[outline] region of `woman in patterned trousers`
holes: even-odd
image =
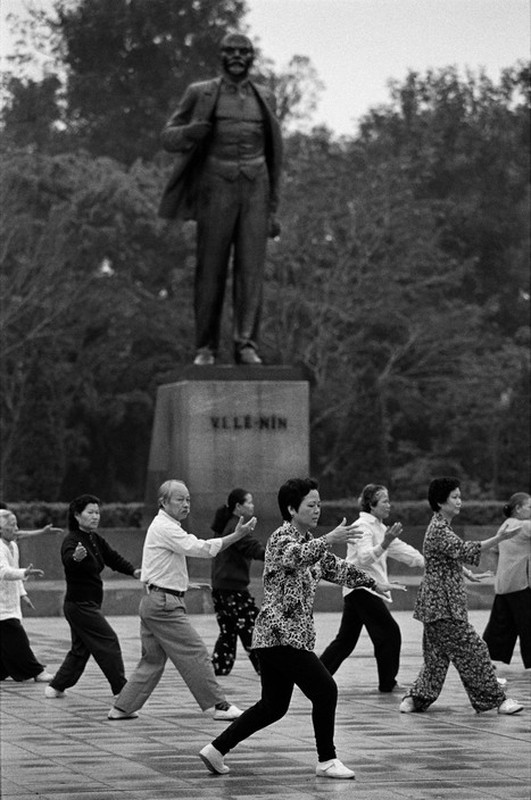
[[[452,478],[437,478],[430,483],[428,499],[434,514],[426,532],[424,543],[425,575],[420,587],[413,616],[424,623],[423,646],[424,664],[417,678],[400,704],[400,712],[407,713],[424,711],[439,697],[451,662],[456,667],[474,710],[479,713],[496,707],[499,714],[513,714],[522,710],[523,706],[514,700],[507,698],[496,677],[486,644],[468,621],[467,603],[463,572],[463,564],[478,565],[482,552],[515,535],[518,530],[503,524],[494,537],[482,541],[464,542],[451,528],[451,521],[460,511],[462,502],[458,479]]]
[[[212,659],[215,675],[230,675],[236,656],[237,642],[239,638],[256,671],[259,672],[258,658],[251,648],[254,625],[258,612],[255,602],[249,591],[251,560],[264,560],[265,547],[256,539],[249,535],[221,552],[212,561],[211,579],[213,603],[220,632],[213,651]],[[246,523],[254,514],[253,495],[243,488],[236,488],[229,494],[226,505],[217,509],[211,528],[216,535],[224,536],[233,532],[241,516]]]

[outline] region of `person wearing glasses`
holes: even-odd
[[[146,586],[147,592],[140,604],[142,657],[108,713],[108,718],[112,720],[133,719],[160,682],[168,657],[183,679],[203,712],[209,710],[215,720],[235,720],[242,712],[238,707],[228,702],[214,672],[210,656],[205,644],[188,619],[184,598],[189,585],[186,558],[212,558],[254,530],[257,518],[251,517],[246,523],[241,517],[233,532],[225,536],[208,539],[200,539],[184,530],[180,523],[190,514],[190,494],[184,482],[179,480],[168,480],[161,485],[158,495],[159,511],[148,528],[144,544],[140,579]]]

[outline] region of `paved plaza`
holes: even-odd
[[[519,656],[498,674],[509,679],[510,695],[525,703],[525,711],[514,717],[475,714],[452,667],[440,699],[426,714],[406,715],[397,713],[401,694],[381,695],[376,689],[376,671],[370,642],[364,633],[354,656],[346,661],[336,676],[340,692],[336,729],[338,756],[356,772],[356,781],[328,780],[314,777],[315,753],[308,701],[296,690],[289,713],[282,721],[250,738],[225,758],[232,771],[226,776],[209,775],[196,753],[225,726],[202,714],[171,664],[154,694],[135,720],[111,722],[106,717],[111,701],[109,686],[92,660],[80,682],[61,700],[45,700],[43,684],[6,682],[1,683],[2,800],[246,800],[308,800],[315,798],[356,798],[370,800],[530,800],[531,676],[523,670]],[[62,617],[33,618],[24,621],[37,655],[52,671],[59,665],[69,645],[69,628]],[[245,655],[240,653],[232,674],[221,679],[229,699],[244,709],[258,699],[259,681]],[[404,637],[400,680],[404,686],[414,678],[420,665],[421,625],[412,620],[410,611],[400,611],[395,613]],[[139,657],[138,619],[129,615],[109,618],[121,640],[128,674]],[[319,653],[338,628],[339,613],[316,614]],[[213,616],[198,614],[192,620],[211,649],[218,629]],[[469,617],[478,630],[483,630],[488,612],[472,611]]]

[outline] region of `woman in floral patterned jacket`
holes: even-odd
[[[451,521],[461,510],[461,496],[458,479],[453,478],[437,478],[429,486],[428,499],[434,514],[426,532],[424,543],[425,574],[419,590],[413,616],[424,623],[423,648],[424,664],[418,676],[400,705],[400,712],[407,713],[424,711],[439,697],[451,661],[455,665],[474,710],[481,712],[497,707],[499,714],[513,714],[522,710],[523,706],[515,701],[507,698],[497,679],[486,644],[468,621],[467,602],[463,572],[463,564],[478,566],[482,552],[515,535],[519,529],[509,527],[505,522],[494,536],[484,541],[464,542],[451,528]]]
[[[252,647],[259,659],[262,690],[261,699],[245,712],[216,739],[201,750],[200,756],[210,771],[216,774],[223,774],[229,771],[222,757],[243,740],[282,718],[287,712],[295,684],[312,702],[312,718],[318,756],[316,776],[343,779],[353,778],[355,774],[337,759],[333,740],[337,689],[334,679],[313,651],[315,640],[313,605],[317,583],[322,579],[353,588],[364,586],[381,592],[404,587],[389,583],[379,583],[352,564],[335,556],[330,549],[333,544],[345,543],[362,535],[343,519],[342,523],[324,536],[314,538],[310,531],[316,528],[320,514],[320,500],[317,483],[311,479],[291,479],[280,487],[278,499],[284,524],[271,535],[267,544],[264,568],[264,601],[255,624]]]

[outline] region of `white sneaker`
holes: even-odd
[[[113,706],[110,710],[108,714],[108,720],[120,720],[133,719],[138,718],[138,712],[134,711],[128,713],[118,709]]]
[[[223,756],[212,744],[208,744],[199,752],[199,756],[206,766],[209,771],[214,774],[225,774],[230,771],[229,767],[224,764]]]
[[[227,709],[214,709],[213,718],[215,720],[229,721],[234,720],[241,716],[243,712],[237,706],[230,704]]]
[[[49,699],[60,698],[64,698],[66,694],[65,691],[58,690],[49,685],[45,689],[45,697]]]
[[[496,679],[499,686],[503,688],[506,687],[508,682],[506,678],[502,678],[498,677]]]
[[[499,714],[510,715],[515,714],[523,710],[523,705],[512,699],[508,698],[499,705],[497,710]]]
[[[403,698],[399,706],[400,713],[412,713],[416,711],[416,710],[413,698],[410,696]]]
[[[319,762],[316,767],[315,772],[317,777],[322,777],[336,779],[355,779],[355,773],[344,765],[338,758],[323,762]]]
[[[43,682],[48,683],[53,679],[54,675],[50,673],[45,670],[44,670],[36,676],[32,679],[36,682]]]

